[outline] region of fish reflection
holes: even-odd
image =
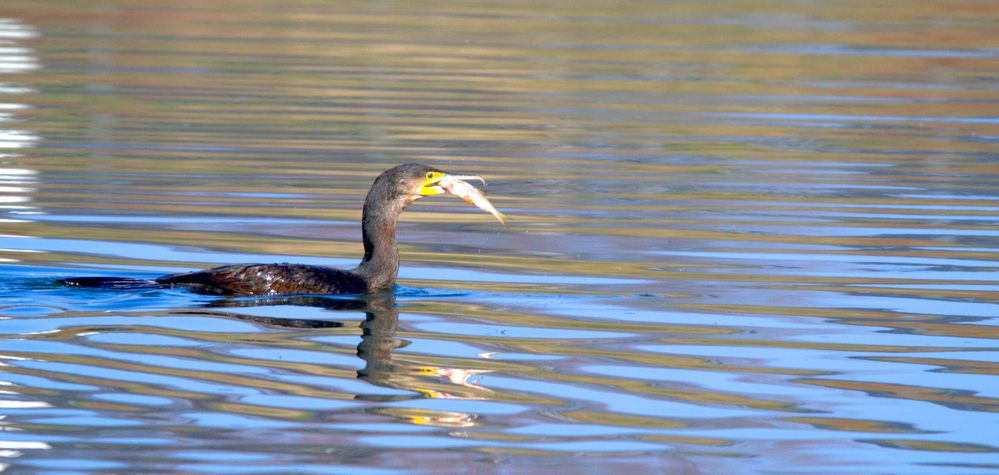
[[[366,367],[358,372],[358,378],[380,386],[416,391],[430,398],[441,399],[479,399],[470,389],[480,392],[490,391],[469,381],[472,377],[488,371],[471,369],[433,366],[395,361],[391,355],[394,350],[407,346],[410,342],[397,337],[398,317],[398,310],[394,303],[394,296],[371,301],[366,314],[366,319],[362,324],[362,340],[358,347],[358,355],[367,363]],[[456,386],[464,390],[452,389],[447,386]],[[361,399],[369,399],[369,396],[357,396]]]
[[[476,369],[436,366],[395,358],[394,352],[409,345],[410,341],[398,337],[399,312],[394,294],[378,294],[355,298],[339,298],[324,296],[298,296],[248,299],[227,299],[210,302],[205,306],[212,308],[228,308],[274,306],[299,306],[316,307],[333,311],[364,311],[365,319],[361,324],[361,340],[357,346],[357,356],[365,362],[365,366],[357,372],[357,378],[377,386],[403,390],[414,394],[354,394],[357,400],[386,403],[424,398],[439,399],[484,399],[491,390],[472,383],[475,376],[489,371]],[[449,427],[472,427],[479,416],[470,413],[389,407],[380,407],[377,412],[415,424]],[[338,328],[345,326],[342,322],[331,320],[288,318],[252,315],[225,311],[226,316],[269,326],[300,329]]]

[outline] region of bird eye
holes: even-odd
[[[428,172],[426,176],[427,179],[429,180],[433,178],[434,174],[433,172]]]

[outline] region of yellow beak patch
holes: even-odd
[[[431,196],[444,193],[444,189],[436,184],[446,175],[444,173],[431,171],[426,174],[426,178],[419,191],[420,196]]]

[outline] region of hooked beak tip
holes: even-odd
[[[467,181],[476,180],[481,182],[484,187],[487,184],[484,178],[480,176],[474,175],[445,175],[436,179],[431,183],[436,183],[442,180],[448,180]]]

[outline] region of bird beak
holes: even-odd
[[[446,176],[446,174],[439,172],[429,172],[427,175],[418,192],[419,196],[431,196],[444,193],[445,191],[439,184],[440,180]]]
[[[429,172],[419,191],[420,196],[432,196],[448,192],[448,190],[441,186],[441,182],[452,183],[455,181],[478,180],[485,185],[485,180],[479,176],[466,176],[450,175],[439,172]]]
[[[456,181],[454,180],[461,181],[478,180],[484,185],[486,184],[485,180],[480,176],[462,176],[448,175],[444,175],[437,181],[445,180]]]
[[[446,192],[462,199],[466,202],[475,206],[491,214],[505,225],[506,216],[495,208],[482,193],[465,181],[478,180],[484,185],[486,180],[479,176],[448,175],[440,172],[430,172],[420,190],[420,196],[428,196],[440,194]]]

